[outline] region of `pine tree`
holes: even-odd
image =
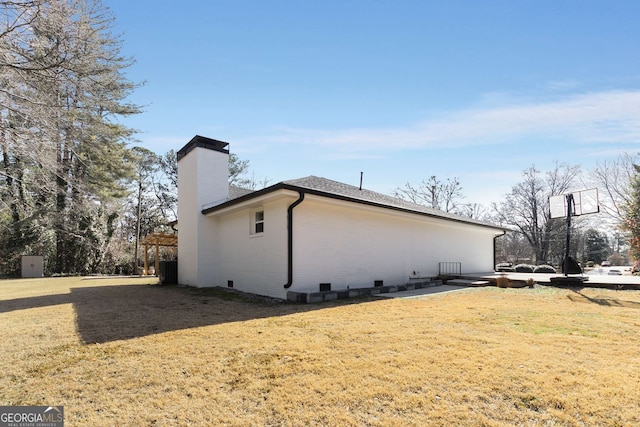
[[[115,201],[126,194],[126,183],[132,176],[133,168],[126,144],[133,134],[132,130],[117,123],[114,118],[139,113],[139,108],[125,100],[137,85],[127,80],[123,72],[133,62],[120,54],[121,41],[112,35],[113,18],[99,0],[38,0],[26,2],[0,2],[7,26],[0,34],[0,56],[4,61],[0,71],[0,140],[3,182],[8,207],[0,205],[0,225],[12,229],[22,243],[18,245],[4,238],[0,244],[6,254],[14,258],[29,248],[26,230],[36,230],[38,250],[49,258],[48,270],[61,273],[87,273],[99,268],[114,232],[119,206]]]

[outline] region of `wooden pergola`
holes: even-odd
[[[170,247],[177,247],[177,241],[178,237],[177,234],[153,233],[146,236],[141,242],[144,247],[144,275],[148,275],[149,267],[148,269],[149,260],[148,251],[150,247],[155,247],[155,275],[159,275],[159,249],[161,246]]]

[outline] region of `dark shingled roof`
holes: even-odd
[[[284,181],[257,191],[253,191],[236,187],[230,187],[230,196],[228,201],[221,204],[204,209],[201,213],[206,214],[231,205],[254,198],[267,193],[283,189],[295,191],[303,191],[310,194],[364,204],[377,207],[402,211],[464,223],[493,228],[497,230],[506,230],[505,228],[489,223],[442,211],[406,201],[402,199],[386,195],[354,186],[320,177],[310,176],[302,178]]]
[[[244,188],[235,186],[233,185],[229,185],[229,200],[232,200],[240,197],[245,196],[254,192],[254,190]]]
[[[405,201],[401,199],[365,189],[320,177],[312,176],[286,181],[284,183],[298,187],[315,190],[351,198],[364,201],[372,202],[392,206],[402,207],[410,209],[422,208],[428,211],[439,212],[435,210],[431,209]]]
[[[426,206],[417,204],[395,197],[364,189],[358,187],[316,176],[310,176],[286,181],[284,183],[293,186],[313,190],[362,202],[406,211],[410,211],[436,217],[491,227],[501,229],[501,227],[485,222],[431,208]]]

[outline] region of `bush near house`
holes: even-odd
[[[536,273],[547,273],[552,274],[556,273],[556,272],[555,268],[549,265],[539,265],[535,267],[533,272]]]
[[[515,266],[515,272],[520,273],[533,273],[535,268],[533,265],[525,264],[519,264]]]

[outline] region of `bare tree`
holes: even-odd
[[[602,211],[612,218],[620,225],[624,218],[625,211],[624,207],[630,203],[631,199],[631,182],[636,173],[633,165],[638,163],[640,160],[638,155],[632,155],[628,153],[624,153],[615,160],[598,162],[594,169],[590,171],[590,178],[600,190],[600,206]]]
[[[136,229],[135,242],[133,256],[133,271],[136,272],[137,268],[137,263],[139,251],[139,243],[141,236],[141,226],[143,221],[142,217],[143,213],[143,199],[148,190],[147,186],[153,185],[153,177],[158,170],[159,163],[157,155],[148,149],[141,147],[135,147],[131,150],[133,154],[135,167],[136,203],[135,209],[136,225]],[[146,230],[146,234],[152,230]]]
[[[498,244],[497,253],[497,261],[502,262],[508,262],[512,264],[516,264],[524,262],[529,262],[535,255],[528,241],[521,233],[512,232],[507,234],[497,240]]]
[[[535,253],[536,262],[547,262],[549,255],[550,244],[555,235],[562,231],[563,221],[550,219],[549,202],[549,196],[562,194],[568,191],[580,172],[579,166],[571,166],[556,162],[555,167],[552,171],[543,174],[533,166],[523,172],[523,181],[515,185],[510,192],[500,204],[493,203],[493,210],[499,223],[515,228],[526,238]]]
[[[414,186],[407,182],[404,187],[398,187],[394,192],[394,196],[411,202],[447,212],[457,212],[462,205],[460,202],[463,198],[461,185],[458,178],[448,179],[444,181],[439,180],[436,176],[432,176],[427,180],[423,180],[418,186]]]
[[[488,222],[492,220],[491,214],[485,206],[481,204],[475,203],[467,203],[469,204],[464,204],[459,207],[456,213],[463,216],[482,221],[488,221]]]

